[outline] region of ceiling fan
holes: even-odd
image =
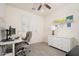
[[[42,6],[44,5],[46,8],[51,9],[51,8],[48,4],[44,3],[45,4],[41,4],[37,7],[39,8],[34,9],[36,8],[32,8],[33,10],[37,10],[35,9],[39,10],[37,11],[41,10]]]

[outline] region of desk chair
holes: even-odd
[[[30,41],[32,36],[32,32],[30,31],[26,33],[26,37],[21,39],[25,40],[24,41],[20,43],[18,43],[14,46],[16,46],[15,49],[15,55],[18,56],[24,56],[30,52],[31,51],[30,48],[29,41]]]
[[[29,45],[29,43],[31,39],[32,35],[32,33],[33,32],[29,31],[26,33],[26,37],[24,38],[22,38],[27,45]]]

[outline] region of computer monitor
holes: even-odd
[[[7,28],[6,31],[6,39],[2,39],[1,41],[5,41],[3,42],[8,41],[13,40],[9,37],[12,36],[14,34],[16,34],[16,31],[14,27],[13,29],[10,25],[8,30]]]
[[[10,36],[17,33],[16,32],[15,28],[14,27],[13,29],[10,25],[9,30],[9,34]]]

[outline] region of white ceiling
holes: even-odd
[[[35,11],[31,9],[34,8],[39,8],[37,7],[41,4],[39,3],[8,3],[10,4],[6,4],[8,5],[22,9],[27,11],[30,12],[37,14],[44,17],[45,16],[46,16],[52,12],[56,10],[58,10],[62,7],[67,5],[69,4],[63,3],[46,3],[52,7],[51,10],[47,9],[44,5],[42,6],[41,11]]]

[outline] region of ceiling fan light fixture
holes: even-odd
[[[46,10],[42,7],[44,6],[49,9],[51,9],[51,8],[48,4],[44,3],[45,4],[41,4],[37,7],[39,8],[32,8],[33,12],[44,12]]]
[[[41,4],[38,8],[38,10],[40,10],[42,6]]]
[[[44,5],[49,9],[51,9],[51,7],[47,4]]]

